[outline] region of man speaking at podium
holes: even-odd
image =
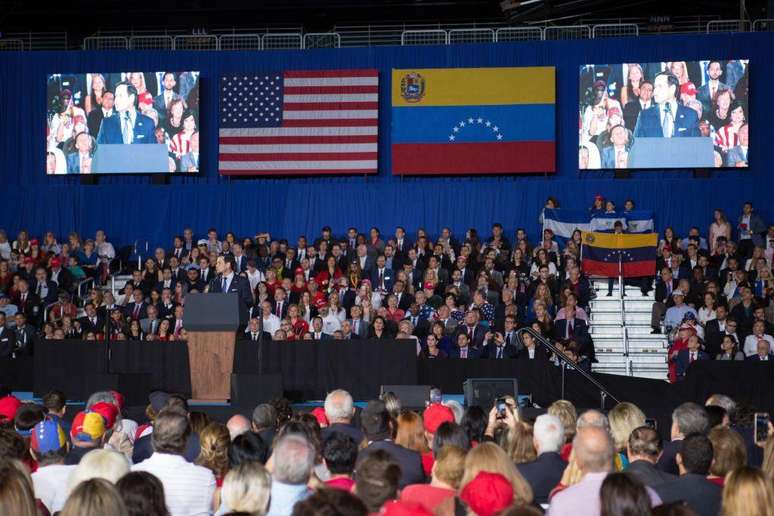
[[[216,263],[216,276],[211,279],[208,286],[208,293],[228,293],[233,292],[238,294],[239,302],[239,314],[240,326],[244,327],[247,324],[249,307],[253,304],[253,300],[249,280],[235,273],[235,260],[232,255],[218,256]]]

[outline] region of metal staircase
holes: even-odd
[[[607,279],[594,279],[591,284],[597,295],[590,303],[590,331],[594,341],[597,361],[591,368],[595,372],[666,380],[668,368],[667,361],[667,339],[663,334],[652,335],[650,324],[652,306],[655,300],[653,292],[648,296],[643,296],[638,287],[625,286],[625,297],[621,297],[617,280],[611,297],[607,297]]]

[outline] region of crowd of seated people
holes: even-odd
[[[7,392],[0,392],[0,513],[17,516],[59,515],[68,516],[309,515],[529,515],[580,515],[641,516],[665,514],[744,516],[769,515],[774,502],[774,431],[757,443],[751,424],[753,413],[739,408],[728,396],[712,395],[703,406],[688,401],[673,409],[668,442],[647,421],[645,413],[633,403],[621,402],[605,414],[594,409],[579,413],[569,400],[554,401],[544,412],[529,419],[508,396],[503,407],[464,406],[454,401],[434,402],[419,410],[403,407],[400,399],[389,392],[359,408],[344,389],[329,392],[322,407],[297,411],[282,397],[259,405],[248,415],[232,412],[219,421],[200,411],[192,411],[184,397],[158,391],[151,392],[143,420],[131,420],[119,391],[100,391],[91,395],[82,411],[69,415],[63,392],[53,391],[44,396],[42,404],[22,402]]]
[[[84,241],[74,232],[60,245],[53,234],[47,232],[42,244],[21,231],[13,242],[0,232],[0,311],[2,332],[10,332],[8,343],[0,339],[0,356],[30,353],[37,338],[177,340],[186,338],[183,316],[186,295],[210,290],[220,256],[227,256],[234,270],[249,286],[248,317],[241,338],[289,340],[304,339],[412,338],[417,342],[417,354],[423,358],[503,358],[554,359],[536,339],[513,333],[526,325],[558,345],[580,367],[588,369],[595,356],[589,328],[589,304],[595,293],[580,266],[580,230],[561,245],[547,229],[538,243],[531,243],[523,229],[517,229],[511,243],[500,224],[493,224],[487,237],[470,228],[459,241],[447,228],[434,238],[421,228],[412,242],[402,226],[386,237],[374,226],[366,235],[353,227],[337,238],[327,225],[313,240],[301,235],[294,243],[262,233],[240,240],[230,231],[221,239],[214,228],[198,240],[189,228],[174,238],[170,249],[158,248],[134,269],[126,285],[114,294],[94,287],[82,301],[72,299],[78,278],[89,277],[102,280],[115,251],[102,230]],[[719,209],[705,235],[696,226],[682,239],[668,226],[659,242],[652,323],[654,332],[669,331],[673,342],[670,351],[670,378],[677,381],[693,361],[707,359],[769,359],[774,313],[771,262],[774,251],[774,226],[768,227],[747,202],[734,228]],[[689,350],[689,336],[696,334],[698,349]],[[595,199],[595,208],[606,200]]]

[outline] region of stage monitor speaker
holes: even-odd
[[[385,393],[392,392],[401,402],[402,407],[407,408],[424,408],[430,399],[430,394],[431,386],[427,385],[382,385],[380,389],[380,399]]]
[[[499,397],[507,395],[513,396],[514,399],[518,399],[518,381],[514,378],[469,378],[464,382],[463,387],[465,403],[468,407],[478,405],[487,412],[494,404],[495,400]]]
[[[232,374],[231,379],[231,404],[243,407],[255,407],[257,404],[269,402],[273,398],[284,396],[282,377],[280,374]]]

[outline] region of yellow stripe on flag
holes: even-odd
[[[447,106],[505,105],[518,104],[555,104],[555,67],[494,67],[488,68],[392,69],[392,107]],[[416,88],[410,89],[410,85]]]
[[[622,234],[591,232],[582,232],[582,244],[593,247],[615,249],[625,249],[645,247],[656,247],[658,243],[658,233],[634,234]]]

